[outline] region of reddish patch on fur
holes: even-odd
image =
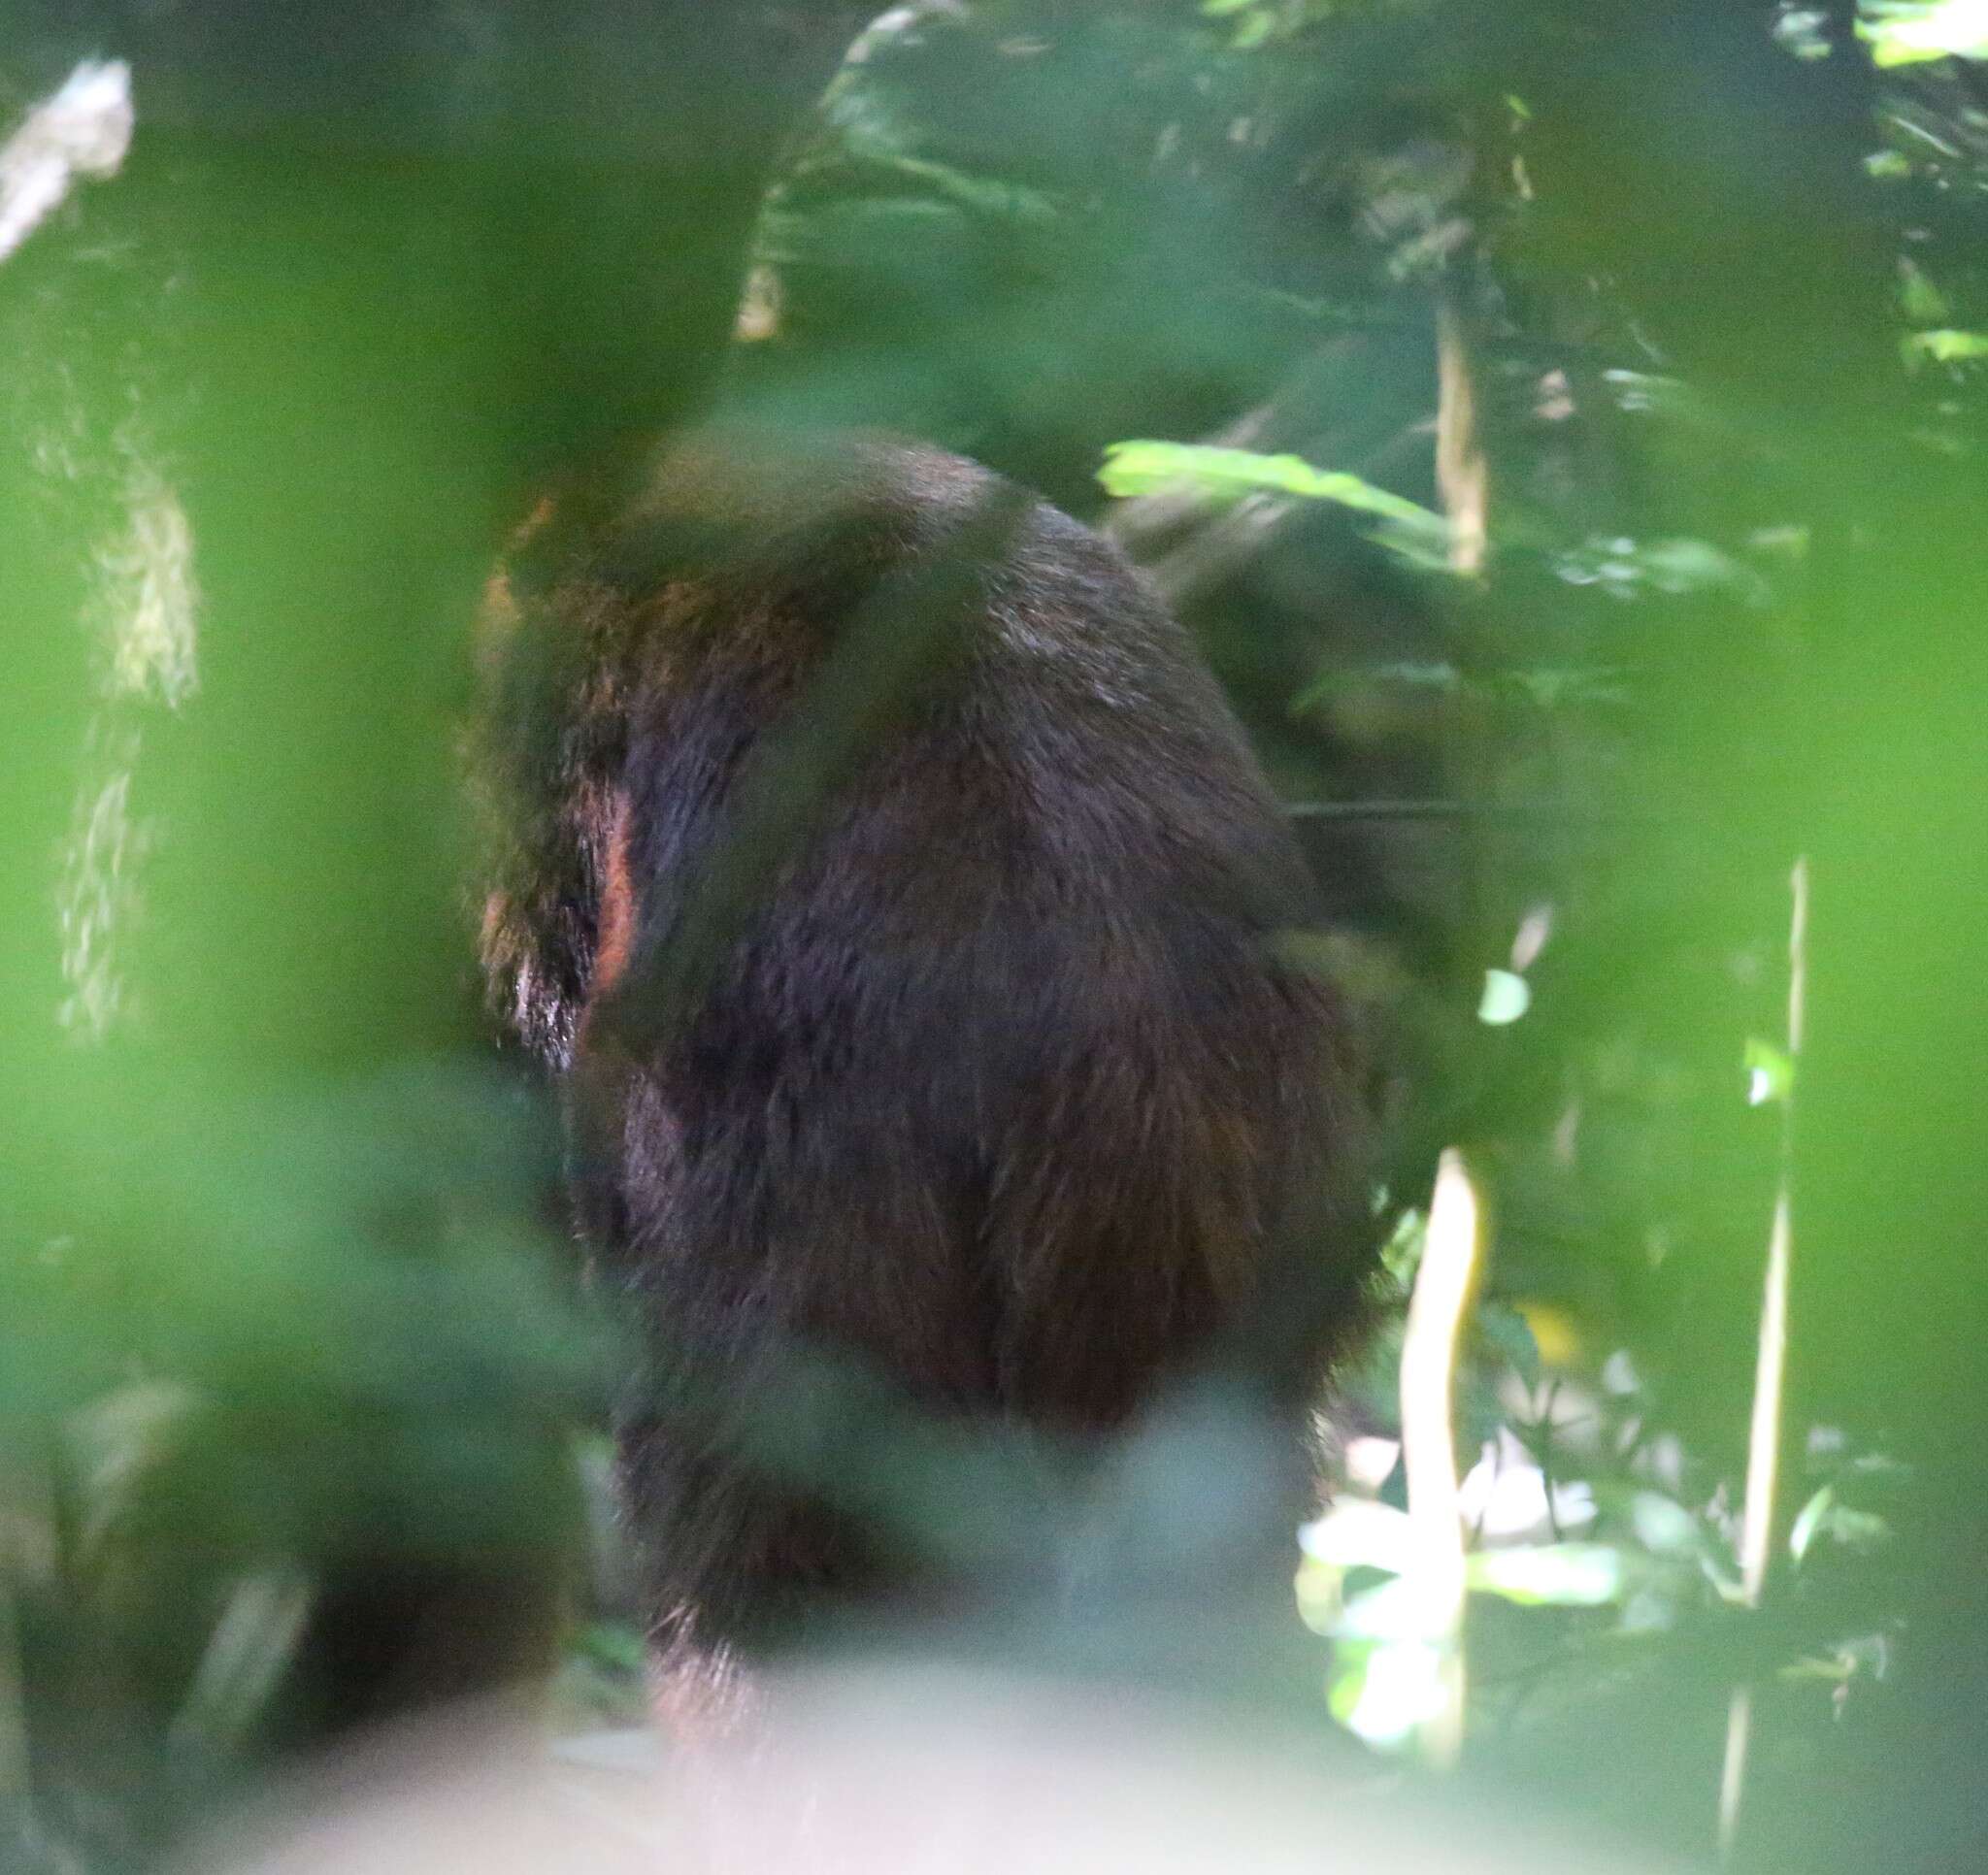
[[[589,991],[589,1003],[611,991],[626,970],[632,955],[636,933],[638,899],[629,864],[628,801],[624,794],[615,795],[601,854],[596,950]]]

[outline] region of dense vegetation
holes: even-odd
[[[135,1865],[248,1773],[344,1718],[560,1660],[573,1723],[627,1716],[633,1652],[582,1487],[618,1354],[568,1267],[548,1118],[476,1007],[455,761],[472,611],[493,542],[545,474],[714,401],[787,424],[879,424],[974,453],[1113,533],[1158,578],[1231,689],[1314,856],[1337,924],[1315,949],[1371,1011],[1389,1129],[1381,1327],[1337,1407],[1342,1497],[1305,1540],[1290,1647],[1325,1715],[1400,1760],[1462,1760],[1528,1800],[1751,1867],[1960,1867],[1981,1845],[1983,1319],[1976,1258],[1985,592],[1978,567],[1988,305],[1988,34],[1964,0],[1772,8],[1418,0],[973,0],[892,9],[477,5],[360,9],[314,43],[242,6],[30,9],[4,52],[0,203],[7,686],[0,1169],[0,1821],[11,1867]],[[1441,1163],[1489,1219],[1453,1382],[1468,1545],[1462,1632],[1398,1458],[1408,1297],[1443,1242]],[[410,1606],[434,1632],[471,1604],[481,1654],[381,1663]],[[796,1383],[797,1446],[849,1402]],[[595,1619],[559,1631],[550,1610],[573,1584]]]

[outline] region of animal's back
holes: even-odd
[[[549,710],[561,733],[510,771],[541,798],[537,823],[587,854],[555,909],[521,850],[493,903],[485,946],[501,995],[544,1036],[565,1036],[580,1125],[582,1213],[600,1270],[629,1297],[659,1358],[715,1393],[719,1409],[637,1408],[622,1432],[629,1497],[666,1626],[685,1610],[707,1636],[747,1629],[812,1593],[893,1574],[858,1518],[753,1461],[728,1403],[779,1398],[779,1368],[800,1348],[856,1360],[928,1409],[1085,1434],[1115,1428],[1251,1306],[1280,1234],[1325,1218],[1321,1325],[1281,1383],[1298,1386],[1350,1319],[1369,1252],[1357,1220],[1360,1131],[1344,1013],[1281,942],[1313,915],[1304,864],[1214,683],[1156,596],[1099,537],[1039,502],[1016,509],[992,559],[962,585],[946,655],[919,664],[886,729],[818,805],[679,1017],[625,1046],[615,1016],[654,990],[710,868],[739,829],[742,790],[856,631],[933,630],[933,620],[889,615],[907,569],[941,568],[1002,486],[958,457],[865,438],[796,451],[704,438],[674,452],[646,504],[595,562],[526,605],[501,665],[537,674],[510,716]]]

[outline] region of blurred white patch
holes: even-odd
[[[1531,990],[1525,979],[1513,971],[1488,968],[1484,973],[1484,985],[1477,1013],[1479,1020],[1489,1026],[1507,1026],[1520,1019],[1531,1005]]]
[[[1550,905],[1541,904],[1531,908],[1524,916],[1515,935],[1512,946],[1510,968],[1514,972],[1523,972],[1535,962],[1543,949],[1552,930],[1553,912]]]
[[[1315,1729],[1276,1705],[1199,1704],[1142,1686],[1050,1681],[885,1658],[815,1664],[772,1682],[763,1718],[739,1736],[679,1746],[638,1738],[552,1757],[538,1714],[521,1700],[379,1730],[288,1783],[167,1863],[179,1875],[424,1875],[469,1869],[480,1875],[1090,1875],[1119,1867],[1156,1875],[1234,1869],[1264,1875],[1377,1869],[1396,1875],[1652,1875],[1656,1865],[1616,1844],[1576,1834],[1489,1789],[1449,1804],[1424,1785],[1394,1793],[1363,1755],[1323,1750]],[[1442,1688],[1438,1651],[1406,1642],[1370,1667],[1359,1699],[1364,1730],[1401,1732]]]
[[[176,708],[196,689],[195,630],[198,594],[193,576],[193,543],[190,523],[175,492],[142,467],[132,474],[127,498],[128,531],[95,555],[111,652],[105,686],[110,697],[149,699]]]
[[[1399,1439],[1369,1435],[1351,1438],[1345,1444],[1342,1461],[1347,1480],[1351,1485],[1366,1491],[1377,1493],[1394,1469],[1400,1455]]]
[[[1607,1359],[1601,1371],[1602,1384],[1607,1391],[1613,1395],[1624,1396],[1640,1392],[1642,1383],[1627,1349],[1618,1349]]]
[[[1597,1515],[1592,1491],[1584,1482],[1555,1483],[1550,1487],[1543,1471],[1508,1430],[1484,1447],[1483,1456],[1461,1482],[1458,1498],[1465,1518],[1484,1540],[1508,1541],[1540,1538],[1586,1526]]]
[[[191,526],[179,497],[125,444],[134,465],[127,476],[124,527],[93,554],[97,581],[88,618],[102,644],[101,705],[87,734],[84,770],[64,855],[57,903],[65,997],[56,1013],[60,1024],[88,1039],[100,1038],[129,1003],[118,964],[118,938],[137,913],[139,865],[151,841],[151,830],[134,813],[133,780],[143,740],[133,706],[181,707],[197,689],[196,622],[198,604]]]
[[[133,823],[129,806],[131,768],[127,761],[95,786],[86,783],[78,803],[57,898],[62,974],[68,991],[56,1013],[59,1024],[91,1039],[102,1037],[116,1018],[122,1001],[121,981],[115,964],[115,939],[134,903],[133,880],[143,837]],[[135,737],[126,745],[135,756]]]
[[[101,178],[116,173],[128,149],[135,122],[128,64],[115,61],[80,63],[55,94],[31,110],[17,130],[0,149],[0,260],[9,256],[66,197],[76,178]]]

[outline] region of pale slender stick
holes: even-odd
[[[1438,1709],[1417,1728],[1424,1760],[1442,1766],[1454,1762],[1461,1749],[1464,1726],[1465,1671],[1462,1637],[1465,1597],[1465,1551],[1453,1421],[1456,1359],[1462,1329],[1481,1260],[1483,1234],[1479,1198],[1459,1152],[1452,1147],[1442,1152],[1434,1187],[1423,1253],[1409,1303],[1400,1365],[1401,1422],[1408,1506],[1429,1639],[1438,1651],[1441,1696]]]
[[[1789,1301],[1792,1256],[1793,1086],[1783,1090],[1779,1165],[1764,1283],[1739,1559],[1744,1606],[1757,1610],[1762,1604],[1779,1519]],[[1742,1683],[1731,1694],[1719,1797],[1718,1839],[1721,1859],[1730,1859],[1738,1839],[1752,1722],[1752,1688]],[[1792,867],[1786,1053],[1792,1069],[1799,1056],[1803,1037],[1808,885],[1806,859],[1803,856]]]
[[[1483,572],[1488,540],[1488,467],[1478,432],[1475,392],[1461,317],[1450,298],[1439,299],[1437,313],[1439,397],[1435,468],[1441,505],[1450,527],[1449,565],[1453,572],[1472,578]]]

